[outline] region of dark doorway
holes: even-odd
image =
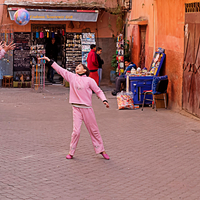
[[[145,51],[146,35],[146,25],[142,25],[138,27],[140,27],[140,53],[138,67],[140,67],[142,70],[145,66]]]
[[[51,43],[52,38],[55,38],[55,42],[57,46],[58,51],[57,58],[57,63],[61,66],[65,68],[65,55],[63,52],[65,41],[65,34],[66,26],[63,24],[32,24],[31,29],[31,45],[44,45],[46,50],[46,46]],[[54,81],[57,83],[62,83],[62,79],[63,80],[61,76],[55,72],[54,73]],[[48,67],[47,65],[45,70],[46,72],[45,80],[46,84],[48,84],[47,77]],[[43,37],[41,38],[39,33],[42,32],[43,32]]]

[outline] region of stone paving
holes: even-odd
[[[163,109],[156,111],[146,106],[143,112],[139,109],[135,110],[117,110],[116,97],[111,96],[109,88],[103,88],[110,104],[110,109],[106,109],[99,99],[93,94],[93,106],[106,150],[112,160],[107,161],[95,153],[89,135],[84,125],[82,127],[81,137],[73,160],[66,160],[65,157],[68,153],[72,127],[72,111],[71,106],[68,102],[69,98],[69,89],[59,86],[48,86],[43,93],[37,93],[28,89],[0,88],[0,200],[99,200],[181,200],[200,200],[200,121],[196,119]]]

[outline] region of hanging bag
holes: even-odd
[[[126,81],[126,92],[122,91],[122,92],[117,93],[117,98],[118,108],[119,110],[124,109],[134,109],[133,94],[130,90],[129,92],[129,76],[127,76]]]

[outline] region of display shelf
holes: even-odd
[[[38,58],[44,57],[45,53],[46,53],[44,45],[32,45],[30,48],[30,53],[31,61],[30,63],[32,67],[32,74],[31,85],[34,90],[37,90],[42,91],[45,87],[45,60],[39,60],[38,62]]]
[[[116,49],[117,47],[116,52],[117,57],[116,55],[116,57],[118,65],[117,72],[118,70],[119,75],[121,75],[124,71],[124,41],[123,34],[120,34],[117,38]]]
[[[65,59],[66,67],[67,69],[73,72],[75,71],[76,66],[82,62],[82,47],[81,43],[82,33],[66,33],[65,47],[64,51],[66,60]]]
[[[14,42],[16,46],[13,52],[13,71],[14,81],[18,81],[21,77],[21,80],[26,73],[26,77],[30,77],[31,76],[30,69],[30,33],[28,32],[14,32]],[[27,80],[28,81],[31,79]]]

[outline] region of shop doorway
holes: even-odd
[[[189,3],[191,4],[186,4],[185,23],[185,34],[184,41],[185,39],[184,50],[184,54],[183,75],[183,96],[182,101],[183,99],[182,105],[184,110],[188,111],[188,112],[197,116],[200,117],[200,86],[199,88],[200,82],[200,10],[198,4],[200,3]]]
[[[65,55],[64,51],[65,39],[65,33],[66,27],[64,24],[58,25],[60,24],[32,24],[31,27],[31,45],[44,45],[45,50],[46,48],[46,53],[49,52],[49,47],[52,42],[52,38],[55,38],[55,44],[57,48],[57,63],[64,68],[65,68]],[[61,76],[54,71],[53,83],[62,83],[63,79]],[[45,84],[51,84],[53,80],[49,80],[49,77],[47,77],[48,72],[49,68],[50,67],[46,66],[45,72]],[[51,49],[51,52],[52,50],[55,54],[56,49]]]
[[[138,26],[140,27],[140,53],[138,67],[142,68],[141,69],[145,68],[145,51],[146,35],[146,25],[142,25]]]

